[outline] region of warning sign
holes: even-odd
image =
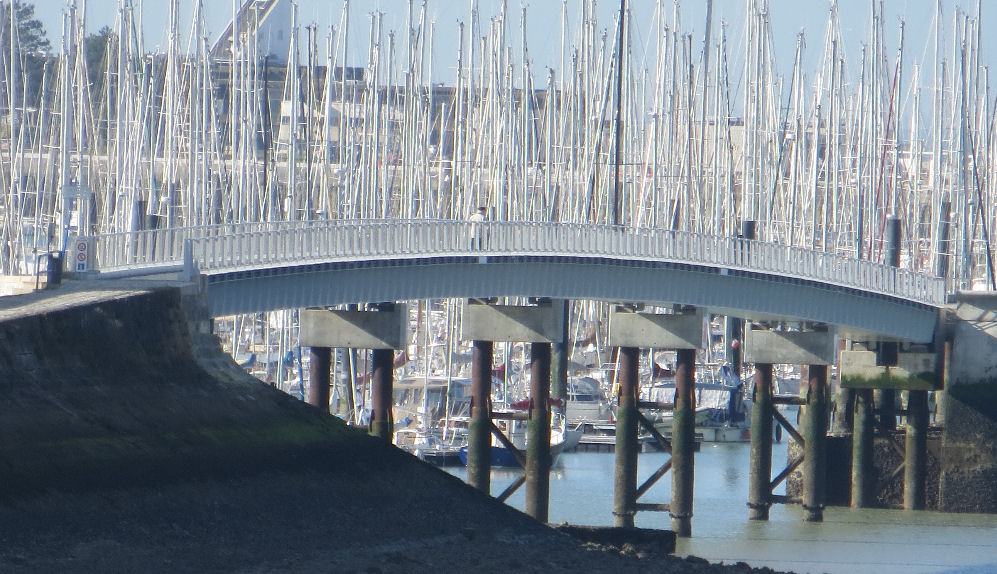
[[[77,272],[90,270],[92,262],[91,238],[78,238],[74,243],[76,254],[75,259]]]

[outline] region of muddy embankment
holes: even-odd
[[[2,300],[0,311],[0,572],[192,572],[215,571],[262,572],[567,572],[744,572],[747,565],[724,567],[669,556],[660,536],[650,545],[587,543],[541,524],[435,469],[247,375],[223,354],[195,297],[176,288],[136,289],[134,284],[102,284],[100,292],[79,287]]]

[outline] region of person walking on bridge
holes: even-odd
[[[477,208],[477,211],[473,213],[469,216],[468,221],[471,222],[470,231],[471,249],[483,249],[483,244],[482,239],[483,233],[482,224],[486,219],[486,208],[482,206]]]

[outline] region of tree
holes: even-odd
[[[88,80],[92,93],[99,93],[103,88],[106,72],[105,66],[109,48],[113,49],[117,44],[117,35],[113,29],[108,26],[104,26],[97,33],[88,35],[85,39],[85,56],[87,68]],[[111,65],[115,67],[116,59],[112,58]]]
[[[34,101],[41,83],[45,60],[51,45],[43,25],[35,16],[35,6],[30,3],[15,0],[11,1],[0,1],[0,47],[5,62],[9,62],[11,51],[11,7],[13,6],[16,22],[17,45],[20,61],[14,70],[24,74],[29,101]],[[20,86],[20,78],[14,78],[13,85]]]

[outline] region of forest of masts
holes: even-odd
[[[834,1],[817,43],[798,33],[791,73],[778,73],[767,0],[744,0],[746,18],[734,44],[729,23],[712,22],[712,2],[707,2],[705,34],[686,34],[676,1],[658,0],[652,22],[635,22],[630,12],[599,29],[596,0],[566,0],[549,42],[559,45],[559,72],[535,69],[525,40],[529,11],[505,8],[488,18],[469,0],[466,20],[456,23],[459,44],[440,49],[424,3],[410,0],[406,30],[385,31],[382,13],[371,13],[368,30],[350,30],[351,1],[344,0],[340,21],[326,28],[299,25],[294,6],[286,68],[260,56],[252,17],[235,24],[233,48],[213,57],[203,18],[203,0],[195,0],[191,29],[182,31],[179,0],[171,0],[165,53],[147,54],[133,1],[119,0],[119,13],[98,70],[87,69],[84,11],[71,2],[65,8],[61,53],[47,59],[41,87],[31,99],[25,87],[16,37],[1,60],[2,160],[0,164],[3,274],[29,273],[38,253],[63,248],[67,222],[82,236],[162,227],[325,218],[465,218],[480,204],[493,219],[582,222],[736,235],[743,220],[757,221],[757,238],[882,262],[887,218],[900,218],[903,266],[949,277],[951,287],[993,286],[987,237],[997,216],[988,196],[997,168],[988,71],[981,57],[980,1],[972,13],[932,3],[928,43],[909,50],[902,21],[889,30],[881,2],[870,2],[865,38],[844,38]],[[80,216],[66,208],[81,189],[94,193]],[[366,33],[371,42],[362,55],[347,49]],[[804,70],[806,50],[818,50],[817,69]],[[918,64],[904,65],[909,53],[925,54]],[[363,77],[345,73],[355,62]],[[888,50],[887,35],[900,39]]]

